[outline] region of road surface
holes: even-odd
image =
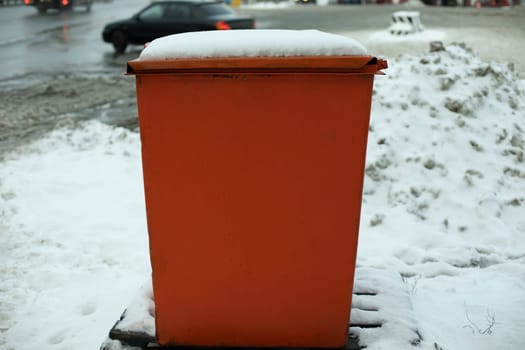
[[[124,55],[115,56],[112,47],[101,39],[102,28],[108,22],[128,17],[149,3],[149,0],[114,0],[110,2],[97,2],[89,13],[82,8],[66,13],[54,12],[40,16],[32,7],[0,7],[0,153],[49,129],[62,122],[96,118],[118,125],[136,125],[134,79],[123,75],[126,61],[137,57],[141,50],[139,46],[130,47]],[[265,7],[244,6],[237,11],[255,16],[258,28],[301,29],[316,29],[351,36],[365,44],[371,54],[389,59],[401,54],[415,54],[426,51],[430,40],[441,40],[445,42],[465,42],[485,59],[514,64],[521,77],[525,78],[525,64],[521,61],[525,50],[525,9],[521,6],[506,9],[492,8],[428,7],[412,5],[354,5]],[[389,38],[386,30],[389,24],[391,13],[399,10],[416,10],[421,12],[426,34],[421,39],[401,38]]]

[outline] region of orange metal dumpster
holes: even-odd
[[[156,332],[159,344],[208,346],[299,347],[337,348],[345,346],[347,338],[358,236],[367,136],[374,74],[387,66],[385,62],[370,56],[322,57],[237,57],[132,61],[128,63],[128,73],[136,75],[145,193],[154,289]]]

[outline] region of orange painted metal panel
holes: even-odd
[[[346,345],[356,256],[373,75],[380,67],[373,61],[360,72],[349,73],[318,71],[268,72],[265,67],[260,70],[251,62],[247,71],[230,70],[226,67],[215,68],[216,72],[203,72],[198,64],[194,73],[185,66],[183,70],[171,69],[166,73],[135,69],[141,135],[144,179],[156,315],[156,331],[159,344],[208,346],[299,347],[341,347]],[[321,66],[327,62],[320,58]]]
[[[129,75],[138,72],[141,74],[154,73],[180,72],[187,70],[193,72],[205,70],[212,71],[223,70],[225,69],[230,71],[241,70],[246,71],[251,70],[255,70],[259,72],[266,70],[273,72],[284,71],[298,71],[302,72],[311,71],[317,73],[325,71],[336,72],[342,72],[373,73],[381,69],[386,68],[386,61],[382,60],[378,60],[374,57],[368,56],[328,56],[324,57],[314,56],[293,56],[289,57],[255,57],[240,58],[236,57],[187,59],[157,60],[136,60],[128,62],[127,71]]]

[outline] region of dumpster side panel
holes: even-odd
[[[157,338],[161,344],[213,346],[259,346],[340,347],[346,344],[356,255],[373,74],[201,74],[166,75],[137,76],[137,82],[145,188],[156,313]]]

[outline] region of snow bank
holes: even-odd
[[[523,109],[525,105],[524,85],[508,67],[499,64],[482,62],[467,48],[461,45],[452,45],[445,49],[437,45],[435,51],[421,57],[404,57],[390,62],[387,78],[376,79],[367,158],[362,224],[364,244],[368,237],[382,236],[418,242],[420,247],[396,251],[399,245],[385,245],[385,254],[393,255],[406,264],[408,273],[412,263],[427,261],[443,261],[455,267],[485,266],[510,258],[516,258],[525,253],[525,220],[521,213],[525,204],[525,134]],[[361,258],[372,261],[378,248],[363,244]],[[441,248],[430,253],[424,247]]]
[[[508,66],[483,62],[466,47],[433,45],[433,52],[419,57],[407,56],[389,60],[388,76],[376,78],[370,128],[358,258],[360,267],[389,270],[389,275],[361,288],[387,290],[398,279],[403,279],[409,298],[402,302],[407,312],[396,311],[395,292],[385,294],[374,317],[393,319],[377,333],[364,329],[359,332],[369,349],[402,348],[402,344],[419,340],[419,349],[524,349],[525,309],[525,161],[525,87]],[[150,273],[140,159],[140,139],[137,133],[90,122],[79,128],[61,128],[31,146],[11,154],[0,166],[0,275],[0,348],[21,350],[71,348],[80,350],[97,348]],[[368,303],[365,297],[354,299],[355,307]],[[147,303],[138,314],[152,314]],[[353,315],[361,322],[367,313]],[[356,286],[364,282],[357,274]]]
[[[525,316],[515,310],[525,310],[525,219],[523,215],[525,203],[525,113],[525,85],[508,66],[500,64],[483,62],[468,48],[460,44],[445,47],[435,43],[430,53],[419,57],[403,56],[394,60],[390,59],[386,78],[376,78],[369,137],[358,259],[360,266],[394,266],[404,277],[410,290],[422,337],[434,349],[525,348],[525,340],[518,329],[525,329]],[[495,323],[491,326],[489,315],[495,314]],[[490,333],[480,334],[490,326]]]
[[[193,32],[171,35],[154,40],[143,50],[139,58],[141,60],[157,60],[181,58],[237,57],[259,57],[263,56],[270,57],[293,56],[319,56],[366,55],[366,49],[363,45],[353,39],[346,37],[314,30],[255,30],[241,30]]]

